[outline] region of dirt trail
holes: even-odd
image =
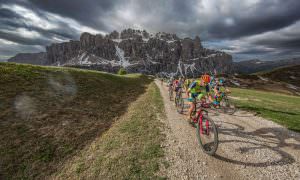
[[[237,111],[234,115],[218,114],[212,112],[208,114],[216,123],[219,127],[219,138],[220,142],[216,157],[212,157],[203,153],[199,147],[196,136],[195,129],[184,120],[184,116],[177,113],[173,101],[168,100],[167,86],[161,86],[160,82],[156,81],[157,86],[159,87],[164,101],[167,118],[165,122],[166,126],[165,132],[167,139],[164,145],[167,160],[171,166],[165,172],[170,179],[300,179],[300,134],[288,130],[272,122],[243,111]]]

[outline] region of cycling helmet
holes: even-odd
[[[206,74],[201,76],[202,82],[203,80],[206,84],[210,82],[210,76]]]

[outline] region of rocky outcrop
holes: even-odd
[[[115,31],[111,32],[107,37],[110,39],[119,39],[120,37],[120,36],[119,32]]]
[[[77,56],[79,52],[80,48],[82,42],[80,41],[69,41],[71,42],[67,42],[54,44],[51,45],[46,47],[47,55],[47,64],[50,65],[59,65],[64,64],[70,59]]]
[[[197,76],[202,73],[216,69],[225,73],[232,73],[232,57],[226,53],[203,48],[200,38],[197,35],[194,39],[190,38],[179,39],[176,34],[172,34],[161,32],[153,34],[143,30],[126,29],[121,32],[114,31],[105,36],[99,34],[95,35],[87,33],[82,34],[79,41],[73,41],[51,45],[46,48],[47,54],[47,65],[56,65],[71,66],[98,70],[102,70],[110,72],[115,72],[121,67],[125,68],[130,72],[137,72],[149,74],[179,75],[186,76]]]
[[[47,53],[43,52],[39,52],[41,53],[20,53],[13,57],[9,59],[8,58],[8,62],[24,63],[28,64],[41,65],[47,65]]]

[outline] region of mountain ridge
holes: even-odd
[[[270,71],[274,69],[286,66],[289,66],[300,65],[300,57],[297,58],[285,59],[270,61],[264,61],[257,59],[245,60],[247,61],[234,62],[234,71],[238,73],[245,74],[257,73],[259,72],[266,71]]]
[[[154,34],[144,30],[124,29],[121,33],[114,31],[104,36],[100,34],[93,35],[89,33],[82,33],[79,40],[72,40],[68,42],[56,43],[50,45],[46,47],[46,52],[47,56],[43,65],[66,66],[79,67],[79,68],[99,70],[109,72],[116,72],[121,68],[125,68],[128,72],[135,73],[171,75],[192,76],[197,76],[205,72],[211,72],[215,70],[225,73],[233,73],[232,56],[223,52],[204,48],[199,37],[191,38],[180,38],[175,34],[161,32]],[[11,62],[17,58],[8,60]]]

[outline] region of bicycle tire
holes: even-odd
[[[178,105],[179,100],[178,102],[179,98],[177,94],[175,97],[175,101],[174,99],[175,103],[176,108]]]
[[[171,102],[173,97],[173,92],[171,88],[169,88],[169,98]]]
[[[202,136],[206,136],[205,135],[200,133],[200,117],[198,117],[198,123],[196,125],[196,131],[197,137],[199,144],[200,147],[203,151],[204,152],[209,155],[214,155],[216,152],[218,148],[219,141],[218,136],[218,130],[213,120],[211,120],[208,116],[204,115],[203,116],[203,120],[202,124],[204,124],[207,120],[209,123],[209,129],[210,129],[214,130],[212,132],[214,135],[213,146],[212,148],[208,147],[212,143],[206,144],[205,145],[201,138]]]
[[[230,115],[234,114],[236,110],[233,104],[231,103],[230,102],[228,98],[229,97],[224,97],[223,101],[223,105],[221,106],[223,111],[223,113],[229,114]]]
[[[181,114],[183,113],[184,105],[184,101],[182,97],[181,96],[178,98],[177,107],[176,105],[177,109],[177,112]]]

